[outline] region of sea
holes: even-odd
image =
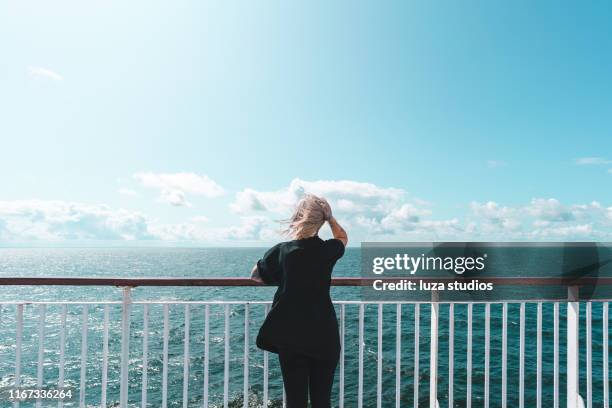
[[[264,254],[266,248],[1,248],[0,253],[0,277],[32,276],[109,277],[248,277],[254,262]],[[101,407],[104,306],[78,302],[121,301],[122,290],[115,287],[45,287],[3,286],[0,290],[0,392],[4,392],[0,407],[12,406],[5,397],[15,378],[17,307],[10,302],[67,302],[64,385],[74,393],[63,405],[67,407],[78,407],[80,393],[85,392],[86,407]],[[396,407],[396,364],[399,357],[400,382],[399,391],[400,405],[407,407],[429,407],[430,325],[431,305],[424,303],[418,307],[419,322],[415,322],[416,305],[406,303],[400,308],[400,354],[396,354],[398,317],[396,304],[382,305],[382,354],[381,407]],[[452,369],[449,373],[449,304],[440,304],[439,334],[438,399],[441,407],[467,407],[483,407],[485,402],[485,304],[473,304],[472,361],[471,385],[467,373],[468,337],[467,304],[455,304]],[[177,303],[169,307],[168,382],[168,407],[202,407],[204,403],[204,305],[191,305],[189,311],[189,342],[188,377],[184,377],[185,304]],[[139,287],[132,290],[133,301],[271,301],[274,287],[175,287],[169,288]],[[210,310],[208,407],[223,407],[224,392],[225,305],[211,305]],[[229,407],[243,407],[245,305],[230,305],[229,334]],[[359,304],[345,304],[343,406],[358,407]],[[377,407],[379,305],[367,304],[364,308],[363,408]],[[161,407],[162,389],[163,305],[152,303],[149,307],[148,338],[147,398],[149,407]],[[263,392],[264,353],[253,344],[265,314],[264,305],[252,303],[249,307],[248,407],[264,407]],[[25,304],[21,347],[21,385],[36,388],[41,308],[38,304]],[[143,305],[135,304],[131,308],[128,406],[141,407],[143,364]],[[53,388],[58,386],[61,304],[51,304],[46,307],[44,323],[43,388]],[[537,406],[537,303],[526,303],[525,308],[524,401],[526,407]],[[509,303],[508,309],[507,366],[507,407],[519,407],[520,392],[519,303]],[[502,383],[502,304],[492,303],[491,307],[489,407],[501,407]],[[543,303],[541,407],[552,407],[554,392],[554,360],[553,303]],[[107,407],[119,407],[119,385],[121,337],[121,304],[111,304],[110,313]],[[603,405],[603,361],[602,302],[592,302],[592,407]],[[566,371],[566,305],[561,302],[559,332],[559,389],[560,407],[565,406]],[[283,398],[282,379],[276,355],[269,354],[269,407],[281,407]],[[348,248],[343,258],[335,265],[334,276],[360,277],[360,248]],[[586,400],[587,386],[585,303],[580,303],[580,393]],[[361,300],[360,288],[334,287],[331,292],[333,300]],[[333,405],[339,406],[339,366],[333,390]],[[86,363],[86,388],[80,389],[81,367]],[[87,311],[86,343],[82,344],[84,307]],[[452,373],[453,402],[449,406],[449,379]],[[58,406],[56,401],[43,401],[42,406]],[[185,381],[189,399],[182,401]],[[33,401],[25,401],[20,407],[35,406]],[[417,340],[419,352],[415,359]],[[341,306],[336,305],[338,317]]]

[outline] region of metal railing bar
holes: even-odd
[[[120,384],[120,408],[127,408],[128,404],[129,368],[129,354],[130,332],[130,318],[131,314],[130,310],[131,294],[131,287],[122,287],[122,299],[123,297],[121,313],[121,353]]]
[[[586,305],[586,313],[585,317],[586,321],[586,369],[587,379],[586,377],[587,385],[587,408],[592,408],[593,404],[592,397],[592,322],[591,318],[592,314],[592,305],[589,301]]]
[[[140,300],[129,302],[133,305],[163,305],[167,304],[172,305],[182,305],[186,304],[195,305],[242,305],[246,304],[257,305],[262,305],[271,304],[271,301],[240,301],[236,300],[224,301],[183,301],[179,300],[167,301],[156,301]],[[120,305],[123,301],[20,301],[0,301],[0,306],[35,305],[45,305],[49,306],[58,305],[68,305],[73,306],[94,305],[98,306],[111,305]],[[553,298],[549,299],[507,300],[483,301],[447,301],[445,300],[433,302],[440,305],[463,304],[481,305],[513,304],[529,303],[534,304],[539,302],[546,303],[567,302],[567,298],[562,298],[556,299]],[[418,304],[425,304],[429,305],[433,301],[384,301],[340,300],[333,300],[331,303],[339,305],[357,305],[362,304],[367,305],[390,304],[394,305],[399,304],[411,305]],[[612,298],[607,299],[589,299],[588,301],[592,303],[600,303],[604,304],[612,301]],[[588,300],[583,300],[580,302],[585,302]]]
[[[229,372],[230,358],[229,339],[230,326],[229,322],[230,316],[230,305],[225,303],[224,310],[224,371],[223,398],[223,402],[224,408],[228,408],[229,404]]]
[[[467,353],[466,376],[467,374],[466,387],[467,392],[466,399],[466,407],[471,408],[472,398],[472,342],[473,344],[472,334],[473,304],[468,304],[467,321]]]
[[[15,364],[15,372],[14,387],[19,388],[21,384],[21,358],[23,330],[23,305],[18,305],[16,311],[16,341]],[[17,408],[20,406],[20,402],[18,399],[14,401],[13,406]]]
[[[28,306],[49,305],[47,306],[56,305],[69,305],[73,306],[94,305],[118,305],[123,303],[120,301],[100,301],[96,302],[92,301],[0,301],[0,305],[7,306],[17,306],[19,305]]]
[[[489,393],[490,371],[490,304],[485,304],[485,350],[484,383],[484,408],[489,408]]]
[[[107,394],[108,372],[109,341],[109,305],[104,305],[103,328],[102,363],[102,370],[101,377],[102,375],[101,388],[101,406],[106,408],[107,404]],[[146,383],[146,380],[142,383]]]
[[[46,310],[46,305],[39,305],[39,315],[38,338],[38,351],[37,374],[37,388],[42,390],[43,384],[44,353],[45,324]],[[42,399],[37,399],[36,403],[36,407],[39,408],[41,407]]]
[[[153,277],[129,278],[107,277],[0,277],[0,286],[20,285],[77,286],[112,286],[125,287],[154,286],[269,286],[247,277],[215,277],[199,278]],[[612,285],[612,277],[590,277],[574,278],[552,277],[478,277],[479,282],[492,283],[500,285],[538,286],[575,286],[598,285]],[[348,277],[334,277],[331,281],[331,286],[370,286],[375,281],[395,282],[400,281],[446,282],[455,281],[454,277],[408,277],[378,278]]]
[[[430,380],[430,388],[429,392],[430,408],[438,408],[437,393],[438,367],[438,336],[439,314],[439,304],[433,302],[430,306]]]
[[[141,402],[141,408],[147,408],[148,378],[148,349],[149,327],[149,305],[144,304],[143,309],[143,344],[142,361]]]
[[[536,408],[542,408],[542,303],[537,303],[536,338]]]
[[[554,356],[553,357],[554,372],[553,373],[553,408],[559,408],[559,307],[560,307],[558,302],[555,302],[553,308],[553,340],[554,344],[553,349]]]
[[[269,380],[269,374],[268,372],[269,368],[268,363],[269,356],[267,351],[263,351],[263,357],[264,361],[263,362],[263,403],[264,407],[268,407],[269,398],[268,394]],[[264,310],[264,319],[266,318],[270,308],[270,304],[266,304]]]
[[[419,350],[420,344],[420,304],[416,303],[414,310],[414,371],[413,380],[414,408],[418,408],[419,404],[419,358],[420,354]]]
[[[507,408],[507,360],[508,338],[508,303],[504,303],[502,307],[502,363],[501,374],[502,376],[501,380],[502,384],[501,395],[501,408]]]
[[[168,376],[168,354],[169,332],[169,305],[165,304],[163,310],[163,335],[162,376],[162,408],[167,408],[167,398]]]
[[[60,322],[59,355],[59,369],[58,388],[64,387],[65,367],[65,357],[66,335],[66,327],[67,309],[67,305],[63,304],[62,306]],[[58,406],[59,408],[63,407],[63,401],[61,398],[58,402]]]
[[[520,306],[519,329],[520,330],[519,339],[519,408],[524,408],[524,379],[525,357],[525,303],[521,303]]]
[[[377,386],[376,384],[377,392],[377,408],[382,408],[382,363],[383,355],[382,357],[383,323],[383,305],[379,303],[378,307],[377,326]]]
[[[609,367],[609,354],[608,331],[608,327],[609,305],[607,302],[603,304],[602,316],[603,348],[603,388],[604,408],[609,408]]]
[[[567,381],[566,404],[567,408],[577,408],[580,406],[579,383],[579,303],[575,301],[577,288],[568,288],[568,298],[570,301],[567,305],[567,344],[566,351],[567,355],[566,359],[567,369]]]
[[[209,392],[208,388],[209,384],[209,346],[210,342],[209,338],[210,330],[210,324],[209,320],[210,316],[210,305],[206,305],[204,313],[204,377],[203,408],[208,408],[209,404]]]
[[[339,365],[339,407],[344,408],[344,384],[345,376],[344,378],[345,362],[345,323],[346,307],[343,303],[340,307],[340,333],[341,351]]]
[[[448,408],[454,408],[454,304],[449,304],[449,326],[448,349]]]
[[[395,355],[396,353],[395,378],[395,392],[396,408],[400,408],[401,388],[401,337],[402,331],[401,327],[402,311],[402,305],[397,303],[396,308],[396,346]]]
[[[359,354],[358,365],[358,408],[363,408],[363,373],[364,365],[363,367],[364,347],[364,304],[359,304],[359,346],[358,350]]]
[[[79,399],[79,407],[85,407],[86,387],[87,352],[88,342],[87,336],[88,332],[88,308],[85,304],[82,311],[82,332],[81,347],[80,376]]]
[[[184,339],[183,378],[183,408],[187,408],[189,401],[188,395],[189,381],[189,372],[190,350],[189,348],[190,344],[190,305],[186,304],[184,307]]]
[[[248,408],[249,404],[249,304],[247,303],[244,307],[244,348],[243,355],[244,359],[243,366],[243,375],[244,379],[243,386],[243,407]]]

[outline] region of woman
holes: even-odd
[[[278,354],[285,388],[288,408],[307,408],[309,395],[312,408],[326,408],[331,406],[331,390],[340,351],[340,344],[336,314],[329,293],[332,270],[337,260],[343,256],[347,242],[347,234],[332,215],[331,209],[326,199],[307,194],[299,203],[289,222],[287,232],[292,240],[274,245],[254,267],[250,277],[264,283],[278,285],[271,309],[259,331],[256,343],[259,348]],[[325,222],[329,223],[334,238],[326,240],[319,239],[318,232]]]

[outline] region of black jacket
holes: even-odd
[[[337,358],[340,351],[340,344],[336,314],[329,294],[332,270],[337,260],[343,256],[345,249],[343,242],[336,239],[322,240],[318,236],[280,243],[271,248],[257,264],[259,275],[265,283],[279,285],[274,297],[272,307],[259,331],[256,342],[259,348],[276,353],[283,349],[323,359]]]

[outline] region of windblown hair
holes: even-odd
[[[299,239],[308,238],[317,234],[322,225],[331,218],[332,214],[330,205],[325,198],[310,194],[306,194],[297,204],[293,214],[289,219],[284,222],[288,224],[288,226],[284,233],[294,239]]]

